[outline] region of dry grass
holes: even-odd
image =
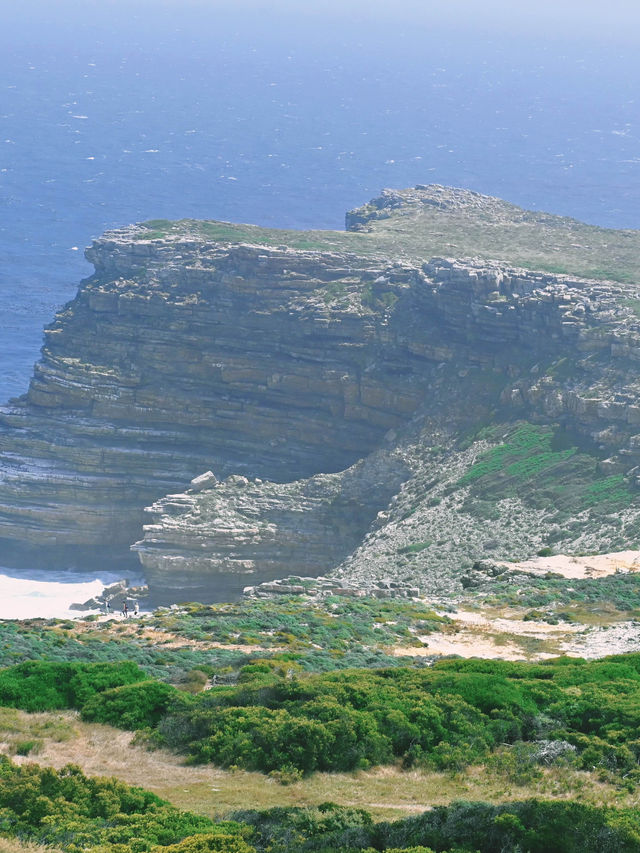
[[[640,274],[640,231],[599,228],[570,219],[542,213],[526,213],[507,202],[485,197],[479,206],[476,198],[462,202],[458,198],[453,205],[440,205],[440,196],[435,194],[436,205],[407,205],[399,213],[371,222],[369,232],[295,231],[208,221],[183,220],[179,222],[151,221],[146,237],[151,239],[171,233],[185,233],[214,240],[288,246],[304,249],[351,251],[361,255],[380,254],[417,260],[434,257],[489,258],[512,265],[555,272],[565,272],[595,278],[612,278],[622,281],[635,281]],[[133,232],[132,239],[140,239],[144,234]]]
[[[87,774],[114,776],[129,784],[144,787],[179,807],[217,818],[237,809],[300,805],[315,805],[328,801],[365,808],[378,819],[397,818],[460,798],[500,802],[530,797],[571,798],[590,803],[638,807],[640,796],[599,781],[595,775],[566,768],[553,768],[543,771],[540,778],[524,785],[514,784],[497,771],[483,767],[472,767],[459,774],[428,772],[420,770],[404,771],[395,767],[383,767],[364,772],[336,774],[320,773],[286,786],[262,774],[243,771],[230,772],[207,766],[187,766],[180,757],[165,751],[149,751],[132,743],[132,734],[100,725],[84,723],[71,713],[51,716],[58,720],[62,715],[73,735],[67,740],[47,739],[36,759],[38,763],[59,768],[68,763],[78,764]],[[18,756],[15,760],[21,762],[32,760]]]
[[[48,846],[39,845],[29,842],[22,842],[16,839],[8,839],[0,838],[0,853],[60,853],[59,849]]]
[[[58,743],[72,739],[76,734],[73,723],[67,715],[52,713],[36,713],[30,714],[10,708],[0,707],[0,752],[12,755],[24,750],[33,755],[37,754],[42,748],[45,742]]]

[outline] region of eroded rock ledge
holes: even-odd
[[[0,536],[3,552],[18,561],[122,563],[133,542],[152,583],[179,588],[211,574],[238,574],[238,586],[288,574],[323,574],[342,563],[342,577],[352,573],[358,583],[388,575],[409,517],[443,473],[462,462],[454,446],[463,431],[495,419],[555,422],[592,443],[608,467],[634,481],[640,457],[640,324],[638,287],[528,271],[486,261],[396,260],[370,249],[359,253],[213,241],[186,228],[159,235],[135,226],[106,234],[86,252],[96,270],[51,325],[27,395],[1,410],[0,420]],[[354,227],[365,228],[403,203],[402,193],[354,213]],[[418,188],[403,201],[416,207],[442,195]],[[218,480],[200,491],[189,490],[190,481],[210,469]],[[449,559],[438,563],[450,573],[465,543]],[[143,530],[144,508],[151,504],[152,523]],[[431,563],[415,562],[430,572],[439,557],[434,553]],[[435,446],[450,454],[434,458]],[[415,492],[412,510],[404,499]],[[475,207],[485,198],[471,194]],[[526,539],[528,549],[541,538]]]
[[[148,509],[157,521],[145,526],[144,539],[134,546],[149,577],[162,581],[163,588],[183,591],[191,582],[198,589],[202,584],[202,577],[210,577],[213,590],[225,574],[225,590],[237,595],[255,577],[265,581],[285,576],[291,566],[304,566],[309,573],[318,575],[342,562],[361,542],[381,506],[386,506],[410,472],[397,454],[375,452],[342,473],[316,475],[310,478],[282,484],[234,475],[221,482],[209,482],[207,488],[163,498]]]

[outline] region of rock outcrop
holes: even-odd
[[[151,583],[173,591],[212,575],[237,575],[236,587],[289,574],[323,574],[342,563],[342,577],[352,572],[358,582],[389,576],[392,562],[403,563],[407,582],[417,582],[413,558],[397,561],[397,547],[382,547],[382,541],[406,542],[398,532],[440,480],[460,466],[459,476],[488,442],[469,451],[456,449],[461,433],[496,420],[556,423],[595,449],[602,472],[625,475],[633,485],[640,460],[640,328],[638,287],[515,268],[482,260],[398,260],[375,252],[375,222],[380,218],[439,203],[437,191],[419,190],[392,195],[353,214],[350,226],[372,230],[371,243],[358,252],[212,241],[187,226],[158,235],[139,225],[108,233],[86,251],[96,270],[46,331],[46,342],[27,394],[0,412],[0,541],[4,560],[94,564],[123,563],[133,542]],[[452,496],[452,479],[432,513],[461,513]],[[151,521],[143,532],[144,508],[150,504]],[[428,566],[415,548],[415,565]],[[414,493],[414,506],[407,508],[405,497]],[[471,194],[481,209],[485,197]]]
[[[410,471],[395,454],[377,452],[341,473],[316,475],[310,478],[282,484],[234,475],[205,489],[165,497],[148,509],[157,521],[146,526],[144,539],[135,546],[146,574],[175,595],[193,582],[198,590],[204,577],[210,577],[212,586],[224,585],[226,595],[237,594],[256,577],[263,581],[279,578],[287,574],[292,566],[304,567],[307,572],[318,575],[342,562],[361,542],[381,506],[386,506]]]

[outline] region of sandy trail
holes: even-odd
[[[472,610],[459,610],[454,614],[446,613],[453,621],[453,630],[418,637],[426,645],[422,648],[400,647],[393,650],[394,655],[430,656],[435,655],[459,655],[465,657],[498,658],[511,660],[551,658],[559,654],[562,642],[566,640],[567,635],[583,631],[584,625],[565,625],[561,627],[542,622],[523,622],[521,613],[493,618]],[[527,651],[526,642],[519,644],[518,637],[542,640],[554,647],[551,651]]]
[[[583,556],[556,555],[517,562],[500,563],[508,568],[514,570],[519,570],[534,574],[544,575],[548,572],[553,572],[569,579],[590,579],[603,577],[620,572],[631,572],[640,571],[640,551],[627,550],[618,552]]]

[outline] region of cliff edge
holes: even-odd
[[[638,539],[640,511],[635,468],[640,462],[639,287],[634,284],[640,247],[638,232],[615,232],[524,210],[468,191],[425,187],[389,192],[347,217],[351,232],[281,232],[223,223],[155,222],[106,233],[86,251],[96,270],[48,329],[28,392],[0,412],[0,537],[4,562],[104,566],[140,559],[152,585],[176,593],[191,584],[217,597],[279,575],[336,572],[364,584],[392,574],[443,594],[459,585],[472,561],[486,555],[522,559],[553,542],[569,550],[634,544]],[[616,281],[585,278],[593,255]],[[468,260],[430,257],[435,244],[447,253],[458,241]],[[536,268],[540,255],[552,257],[565,274]]]

